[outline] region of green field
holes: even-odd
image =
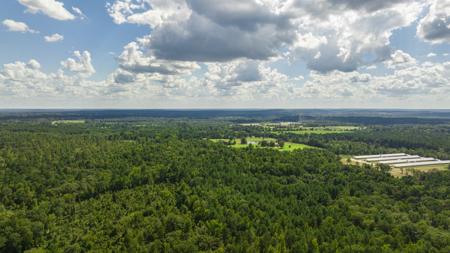
[[[440,164],[438,165],[434,165],[418,166],[414,167],[398,168],[392,168],[390,172],[394,176],[400,177],[403,176],[410,175],[414,172],[422,172],[439,171],[443,171],[448,170],[448,164]]]
[[[52,122],[52,125],[67,124],[83,124],[87,122],[84,120],[57,120]]]
[[[290,142],[286,142],[283,148],[282,149],[278,148],[279,149],[282,151],[291,151],[299,149],[302,150],[300,149],[316,148],[316,147],[311,146],[304,144],[294,143]]]
[[[328,126],[324,127],[300,127],[284,129],[280,128],[275,128],[271,129],[271,132],[276,134],[289,133],[302,135],[313,134],[334,134],[345,133],[357,130],[361,129],[359,128],[361,127],[353,126]]]
[[[239,139],[235,139],[233,140],[237,143],[229,146],[236,148],[245,148],[251,145],[258,148],[268,148],[277,150],[282,151],[288,151],[299,150],[309,148],[317,148],[304,144],[302,144],[290,142],[285,142],[284,146],[282,148],[280,147],[260,147],[262,146],[258,143],[264,140],[271,142],[276,142],[276,139],[272,138],[254,137],[250,137],[246,138],[247,142],[249,143],[245,144],[241,144],[241,140]],[[210,139],[211,141],[216,142],[227,142],[230,140],[228,139]],[[258,144],[252,144],[252,142],[256,143]]]
[[[311,134],[332,134],[345,133],[358,130],[362,128],[358,126],[345,125],[325,126],[313,126],[315,127],[308,126],[304,126],[300,123],[296,122],[283,122],[277,123],[266,122],[262,123],[244,123],[239,125],[246,126],[261,127],[265,130],[275,134],[289,133],[302,135]]]

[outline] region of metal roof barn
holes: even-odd
[[[388,164],[386,165],[395,164],[406,163],[417,162],[434,161],[438,161],[434,158],[419,158],[415,159],[402,159],[396,160],[382,161],[378,163],[383,164]]]
[[[446,160],[447,161],[443,161],[439,160],[440,161],[421,162],[409,163],[396,164],[392,165],[393,167],[400,168],[415,167],[420,166],[435,165],[446,164],[450,164],[450,161]]]
[[[392,154],[385,154],[373,155],[369,155],[355,156],[352,158],[357,159],[361,159],[378,158],[386,157],[399,156],[403,156],[408,154],[402,153],[394,153]]]
[[[420,156],[414,155],[405,155],[403,156],[388,157],[376,158],[366,159],[366,161],[371,162],[377,162],[393,160],[406,159],[411,159],[420,158]]]

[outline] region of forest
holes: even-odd
[[[450,170],[394,177],[384,169],[342,164],[339,156],[374,152],[405,151],[445,158],[450,158],[450,126],[430,124],[365,125],[359,130],[342,133],[296,135],[289,133],[275,135],[261,128],[236,124],[236,119],[194,117],[190,119],[171,117],[137,118],[116,120],[87,118],[86,122],[51,124],[58,116],[41,115],[29,120],[9,115],[0,124],[0,252],[359,252],[450,252]],[[272,149],[250,147],[235,149],[208,139],[246,138],[250,136],[265,137],[313,146],[317,148],[283,152]]]

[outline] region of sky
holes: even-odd
[[[369,108],[450,109],[450,0],[176,0],[2,0],[0,11],[0,108]]]

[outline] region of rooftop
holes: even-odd
[[[384,164],[390,166],[394,168],[411,168],[423,166],[437,165],[441,165],[450,164],[450,160],[440,160],[436,158],[428,157],[422,157],[418,155],[412,155],[404,153],[395,153],[391,154],[387,154],[367,155],[353,156],[352,159],[355,162],[359,162],[369,164]]]

